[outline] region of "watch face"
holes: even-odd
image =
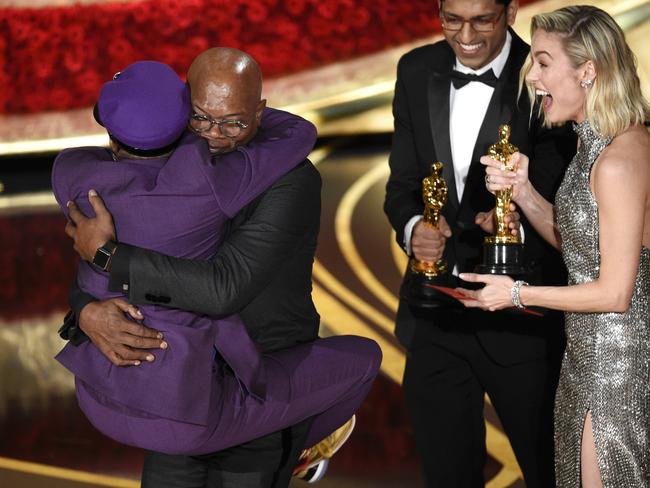
[[[102,269],[102,270],[106,270],[109,261],[111,256],[111,252],[103,248],[99,248],[96,253],[93,259],[93,264]]]

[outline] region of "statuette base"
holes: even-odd
[[[494,274],[498,275],[521,276],[526,275],[526,269],[524,263],[524,246],[519,243],[495,243],[489,242],[487,237],[483,245],[483,261],[481,265],[476,266],[474,272],[482,274]]]

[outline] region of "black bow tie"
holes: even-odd
[[[492,69],[491,69],[480,75],[464,73],[456,70],[452,71],[451,75],[451,79],[454,86],[457,89],[461,88],[466,85],[470,82],[480,82],[492,87],[496,87],[497,79]]]

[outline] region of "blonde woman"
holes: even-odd
[[[650,136],[644,126],[650,112],[647,101],[642,97],[634,56],[627,45],[622,30],[606,12],[591,6],[573,6],[533,17],[531,56],[521,72],[532,96],[541,97],[541,105],[547,124],[573,120],[579,137],[578,150],[557,193],[555,207],[541,197],[528,180],[528,157],[516,153],[517,172],[502,171],[498,162],[484,156],[481,161],[486,166],[488,190],[493,191],[513,185],[513,199],[540,234],[562,252],[569,272],[569,287],[537,287],[503,276],[461,274],[463,280],[487,284],[479,291],[462,290],[472,297],[465,305],[493,310],[516,306],[535,306],[566,311],[567,344],[555,406],[556,475],[558,487],[650,487]]]

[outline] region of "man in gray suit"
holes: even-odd
[[[157,304],[217,317],[239,312],[251,337],[263,351],[271,351],[314,340],[318,334],[319,317],[311,299],[311,272],[320,220],[320,175],[309,161],[305,161],[241,211],[233,220],[227,237],[212,262],[182,260],[119,243],[111,258],[111,286],[128,294],[130,303],[120,299],[97,302],[74,286],[71,295],[72,312],[66,321],[64,337],[76,342],[88,338],[116,365],[132,365],[155,360],[155,349],[167,346],[158,332],[126,319],[124,311],[138,319],[136,304]],[[169,487],[209,486],[217,481],[241,487],[287,486],[311,423],[307,421],[293,427],[209,456],[195,457],[146,453],[142,486]],[[194,113],[191,124],[208,142],[214,154],[231,151],[255,137],[251,100],[260,100],[261,78],[258,70],[241,70],[242,62],[250,58],[237,51],[218,48],[199,55],[188,72]],[[68,224],[66,231],[75,241],[75,248],[84,259],[91,259],[98,247],[115,236],[111,216],[102,207],[98,198],[93,205],[100,209],[95,219],[80,219],[76,225]],[[217,76],[233,89],[233,96],[221,97],[211,91],[211,84],[205,81]],[[231,128],[238,132],[235,136],[225,134]]]

